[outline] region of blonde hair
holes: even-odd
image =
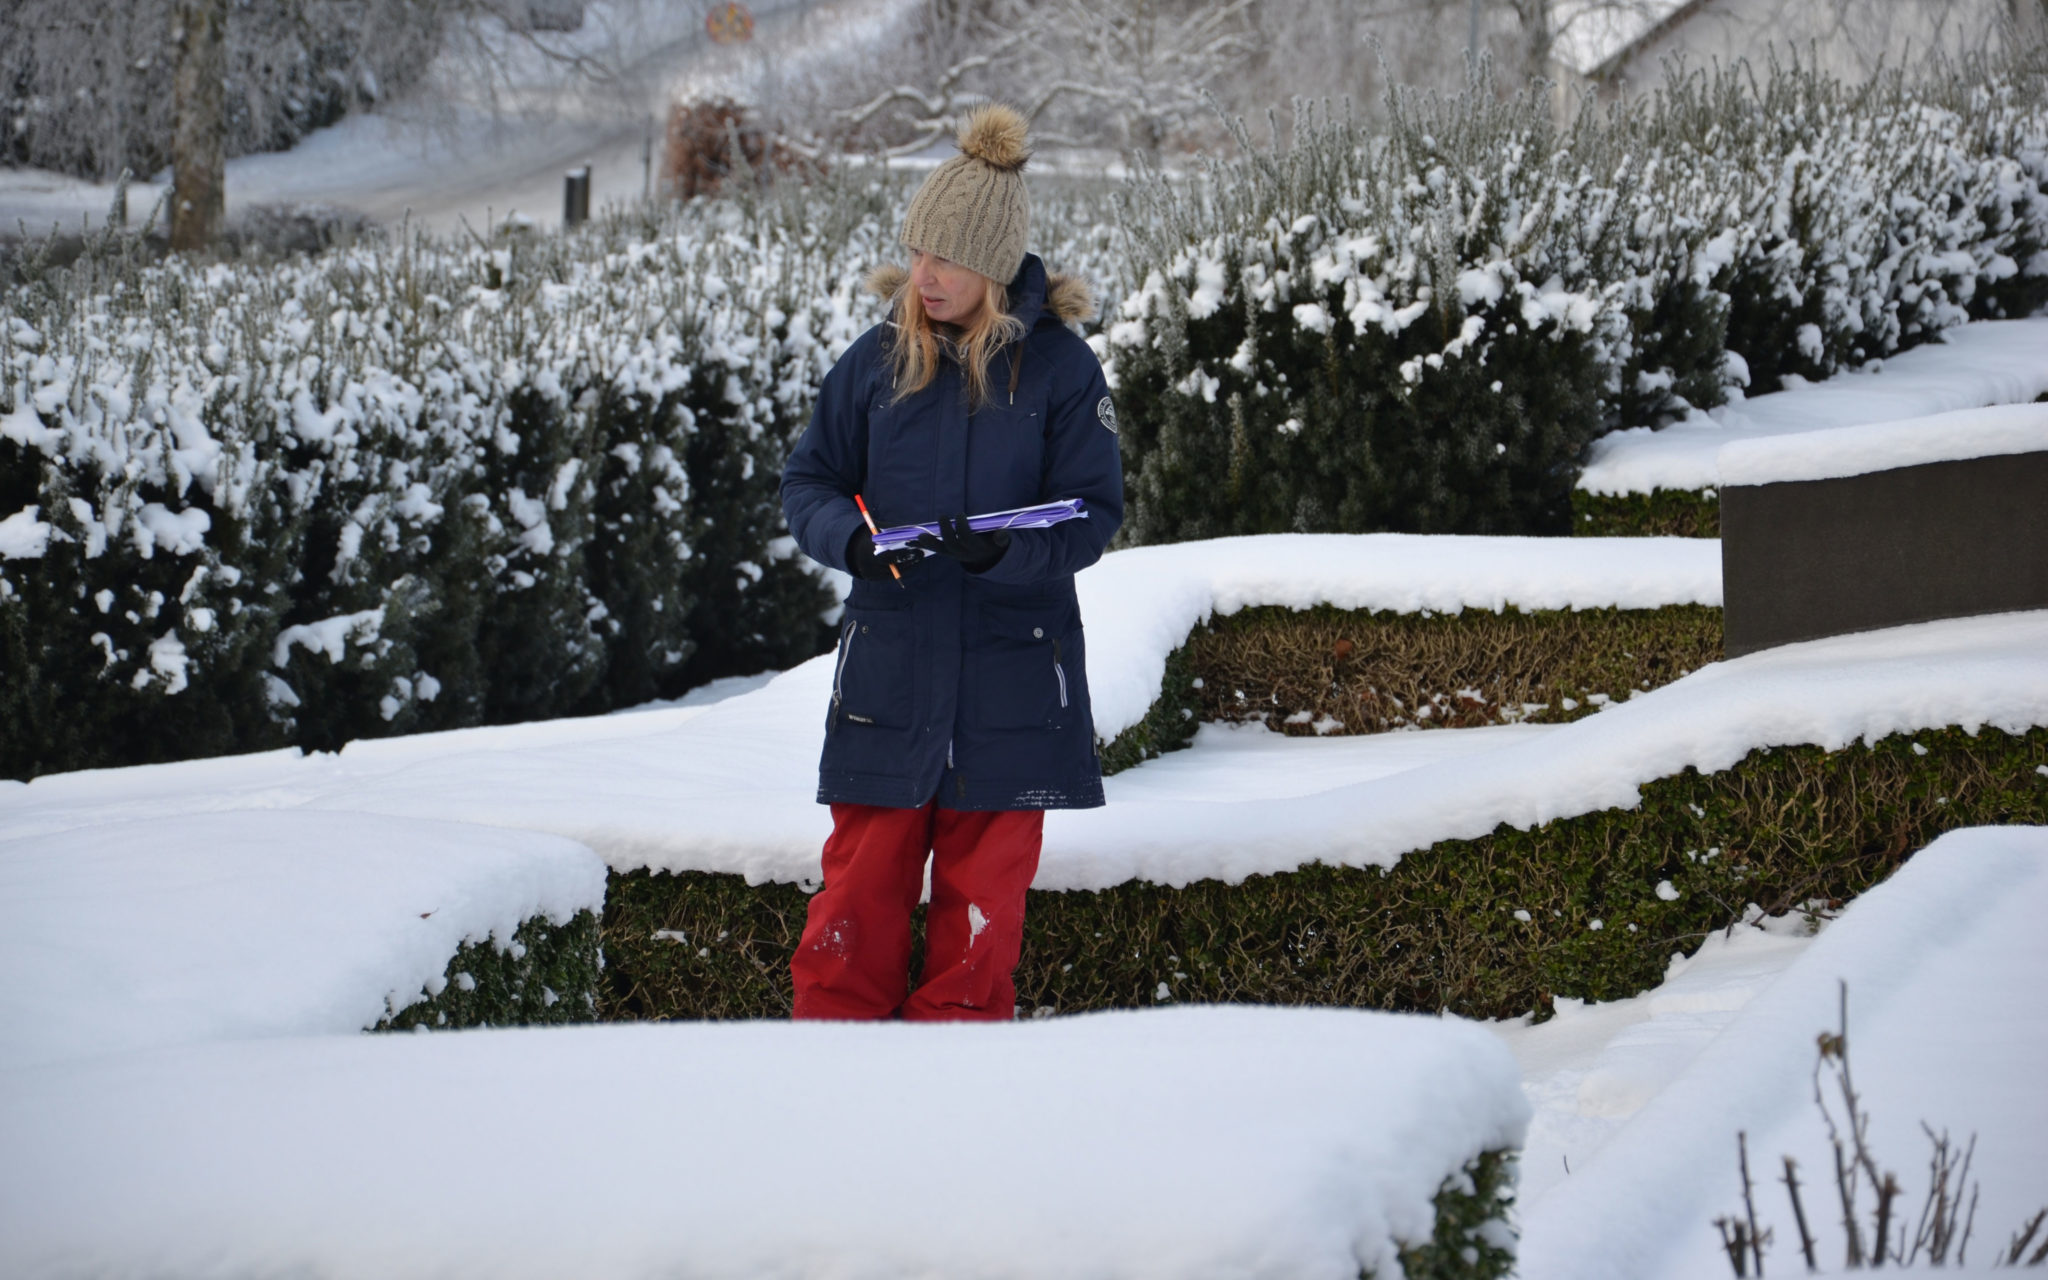
[[[954,332],[943,332],[930,318],[907,277],[895,293],[893,308],[896,327],[891,351],[897,402],[926,389],[936,378],[942,354],[951,354],[963,368],[970,406],[978,408],[990,400],[989,367],[1003,346],[1024,336],[1024,324],[1009,312],[1006,286],[984,275],[984,304],[969,325]]]

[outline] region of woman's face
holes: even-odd
[[[970,269],[923,251],[913,250],[911,258],[910,283],[920,296],[927,315],[934,322],[964,326],[971,322],[986,304],[986,278]]]

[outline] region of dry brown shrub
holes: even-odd
[[[738,167],[733,156],[735,138],[745,166],[761,184],[795,167],[801,159],[770,132],[748,121],[746,107],[730,99],[672,102],[666,127],[660,177],[662,195],[681,201],[716,192]]]
[[[1261,721],[1282,732],[1356,734],[1407,728],[1469,727],[1516,722],[1548,723],[1574,719],[1638,692],[1661,686],[1722,657],[1721,611],[1712,607],[1688,606],[1653,610],[1467,611],[1448,615],[1314,609],[1256,608],[1216,619],[1189,638],[1190,669],[1202,679],[1200,720]]]

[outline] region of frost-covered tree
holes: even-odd
[[[286,148],[310,131],[416,84],[433,69],[459,97],[494,111],[533,108],[532,83],[610,88],[622,85],[628,42],[572,30],[583,25],[578,0],[270,0],[253,4],[211,0],[8,0],[0,29],[0,163],[49,169],[110,182],[124,170],[150,176],[172,167],[180,190],[171,210],[176,240],[189,245],[209,242],[220,227],[221,166],[236,155]],[[627,0],[612,7],[629,19],[655,0]]]
[[[1252,59],[1262,45],[1262,32],[1251,19],[1257,0],[1204,4],[1173,0],[929,0],[894,58],[884,58],[838,91],[858,93],[858,100],[829,113],[839,132],[862,136],[896,155],[920,150],[945,137],[964,108],[995,97],[1014,102],[1032,121],[1039,141],[1118,147],[1156,156],[1167,138],[1195,119],[1213,119],[1206,102]]]
[[[153,175],[172,161],[177,0],[12,0],[0,29],[0,161],[109,181],[125,168]],[[415,79],[436,50],[449,5],[441,0],[272,0],[262,4],[228,4],[222,33],[223,147],[226,156],[287,146],[302,134]]]
[[[1106,124],[1126,149],[1156,157],[1167,137],[1196,117],[1210,117],[1206,102],[1232,73],[1244,67],[1260,47],[1260,33],[1250,20],[1253,0],[1232,0],[1217,4],[1185,4],[1161,0],[1053,0],[1048,3],[1013,3],[1003,16],[1007,23],[1028,30],[1034,77],[1041,86],[1029,105],[1040,112],[1062,97],[1073,103],[1073,118]]]

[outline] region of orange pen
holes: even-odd
[[[880,532],[871,514],[866,507],[861,495],[857,492],[853,497],[872,536]],[[900,570],[892,562],[889,566],[892,575],[900,585],[902,580]]]

